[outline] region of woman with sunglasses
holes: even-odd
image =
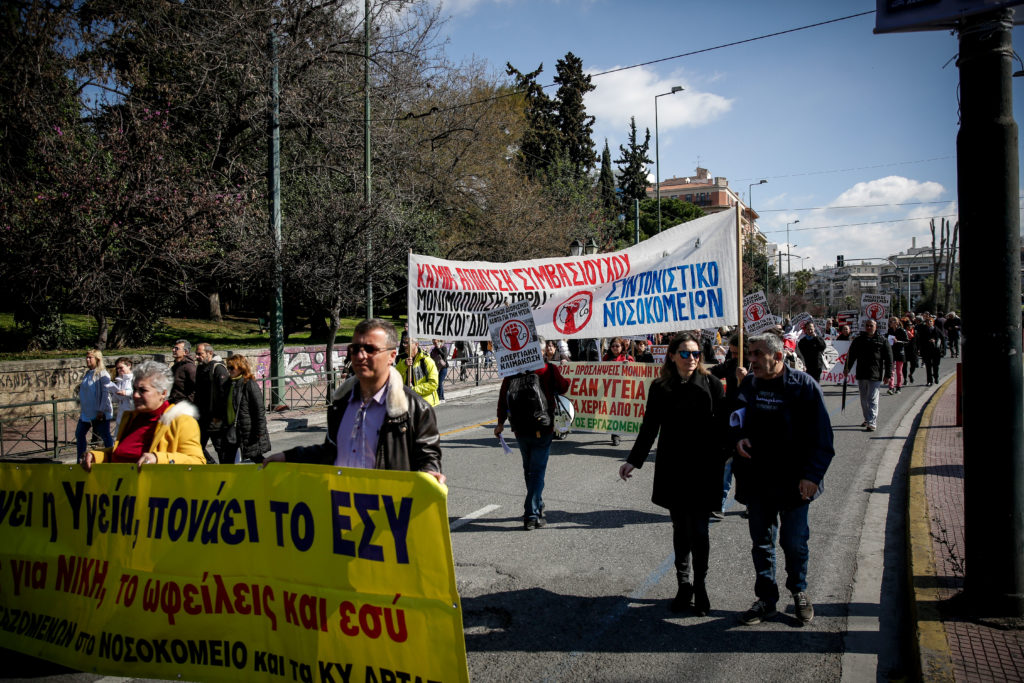
[[[672,523],[678,591],[670,606],[673,612],[682,612],[692,604],[697,616],[706,616],[711,608],[705,583],[709,565],[709,514],[720,506],[724,464],[725,424],[724,392],[720,381],[710,375],[700,362],[701,350],[698,336],[683,332],[670,341],[661,374],[650,386],[644,418],[638,435],[630,454],[619,470],[619,477],[628,481],[634,470],[642,467],[656,438],[658,458],[654,476],[652,502],[669,510]]]

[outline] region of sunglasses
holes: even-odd
[[[348,345],[348,349],[352,356],[356,356],[361,352],[365,352],[367,356],[373,356],[383,351],[388,351],[393,350],[397,347],[388,347],[380,348],[370,344],[352,343]]]
[[[678,350],[676,353],[678,354],[680,358],[685,359],[694,358],[695,360],[699,360],[701,351]]]

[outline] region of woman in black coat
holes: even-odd
[[[656,438],[658,457],[654,478],[652,502],[669,510],[672,522],[678,592],[671,604],[672,612],[681,612],[693,602],[695,612],[702,616],[709,612],[710,604],[705,582],[709,564],[709,514],[720,507],[724,457],[724,393],[721,381],[711,376],[700,363],[701,347],[697,336],[684,332],[670,342],[660,377],[651,384],[644,418],[630,455],[619,469],[621,479],[629,479],[633,470],[642,467]],[[690,579],[691,557],[693,573],[693,583]]]
[[[240,355],[232,355],[225,362],[229,372],[230,384],[225,406],[226,424],[221,453],[221,464],[234,464],[236,453],[240,451],[241,459],[259,463],[263,461],[263,454],[272,450],[267,427],[262,393],[246,358]]]

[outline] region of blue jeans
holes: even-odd
[[[439,400],[445,400],[444,393],[444,382],[447,375],[449,371],[449,367],[445,367],[439,370],[438,381],[438,387],[437,391]]]
[[[732,465],[733,461],[730,457],[726,462],[724,467],[722,502],[719,511],[724,511],[732,481]]]
[[[777,534],[784,554],[787,577],[786,588],[792,593],[805,591],[807,586],[807,571],[809,555],[808,544],[809,537],[808,514],[809,505],[802,505],[791,510],[780,510],[775,504],[758,501],[747,503],[749,531],[752,543],[751,553],[756,574],[755,595],[769,605],[775,605],[780,595],[776,581],[776,558],[775,543]]]
[[[536,437],[516,434],[516,438],[522,455],[525,482],[527,491],[524,506],[524,519],[537,518],[541,515],[544,507],[542,495],[545,481],[545,475],[553,434]]]
[[[113,447],[113,439],[110,433],[110,425],[108,420],[104,417],[95,420],[91,422],[79,419],[76,429],[77,455],[77,460],[80,463],[83,456],[88,449],[88,434],[91,428],[101,437],[103,442],[106,447]]]

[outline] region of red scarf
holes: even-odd
[[[117,463],[136,463],[144,453],[149,451],[152,445],[153,436],[160,418],[170,405],[166,400],[162,405],[155,410],[148,412],[138,412],[133,415],[130,423],[124,428],[124,436],[118,443],[112,454],[110,462]]]

